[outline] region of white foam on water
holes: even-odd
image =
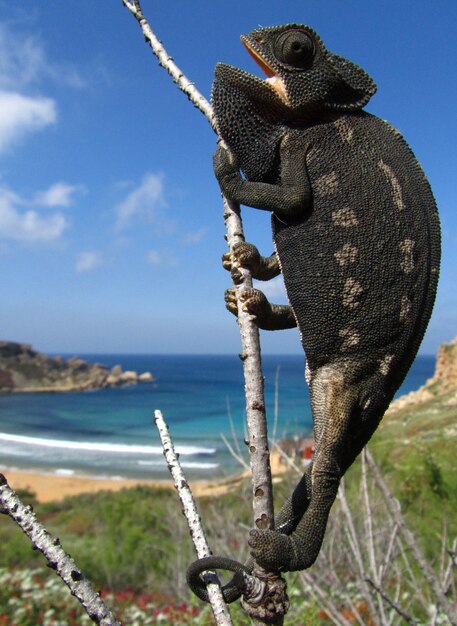
[[[158,446],[147,446],[132,444],[125,444],[98,442],[85,442],[50,439],[20,435],[14,435],[6,433],[0,433],[0,441],[35,446],[73,450],[135,454],[154,455],[162,455],[163,451],[162,447]],[[216,449],[187,445],[176,445],[176,452],[181,455],[210,455],[215,454]]]

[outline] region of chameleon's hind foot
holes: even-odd
[[[294,569],[295,557],[292,542],[289,536],[271,530],[261,531],[254,529],[250,531],[248,543],[251,549],[250,553],[254,560],[267,571],[277,572],[280,571],[290,571]]]

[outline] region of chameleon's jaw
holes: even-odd
[[[273,69],[254,47],[250,44],[249,39],[245,36],[241,36],[241,41],[253,59],[266,75],[266,79],[265,82],[278,94],[285,104],[288,104],[288,99],[286,89],[283,81],[281,77],[277,75]]]

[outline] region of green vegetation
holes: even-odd
[[[83,495],[48,504],[38,504],[30,492],[19,493],[23,501],[33,505],[40,520],[71,554],[83,571],[102,592],[125,624],[142,626],[148,624],[190,624],[205,626],[213,623],[209,608],[191,597],[185,582],[186,567],[196,557],[175,491],[168,489],[138,487],[128,490]],[[370,448],[395,496],[400,500],[404,514],[430,564],[437,570],[444,547],[448,549],[457,534],[457,492],[455,447],[457,432],[455,421],[457,401],[455,392],[439,393],[439,387],[430,387],[432,393],[426,401],[388,413],[371,443]],[[66,626],[88,623],[76,601],[66,592],[54,573],[46,570],[42,555],[32,550],[29,542],[7,516],[0,516],[0,582],[0,624],[4,626],[30,626],[38,624]],[[342,513],[341,503],[335,503],[323,552],[311,573],[349,622],[354,621],[354,608],[371,625],[369,605],[357,589],[357,571],[351,566],[346,529],[341,525]],[[241,561],[246,559],[246,533],[251,523],[250,483],[244,480],[232,493],[199,500],[199,507],[213,552],[228,555]],[[331,623],[326,613],[313,597],[307,580],[298,574],[288,575],[291,608],[287,620],[288,626],[306,624],[312,626]],[[345,479],[347,502],[353,511],[355,526],[363,530],[366,522],[360,484],[361,464],[356,462]],[[383,501],[370,484],[369,489],[373,504],[373,525],[376,533],[386,527],[387,517]],[[417,587],[414,591],[427,599],[425,608],[410,602],[408,606],[419,623],[429,623],[426,607],[434,604],[430,589]],[[279,504],[290,492],[298,477],[289,474],[275,482],[275,499]],[[246,617],[237,606],[232,611],[234,624],[246,624]],[[382,554],[389,542],[388,534],[379,540]],[[329,571],[329,556],[334,559],[331,563],[332,582],[325,579]],[[421,580],[419,571],[413,563],[414,579]],[[335,588],[335,575],[343,582],[339,589]],[[346,604],[347,597],[352,597],[352,608]],[[361,533],[359,542],[363,547],[366,542]],[[387,581],[387,588],[395,582],[393,578]],[[405,599],[411,590],[404,587]]]

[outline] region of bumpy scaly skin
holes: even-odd
[[[383,121],[360,110],[377,89],[369,76],[356,65],[327,51],[315,32],[301,24],[257,30],[241,39],[270,78],[267,82],[234,67],[218,64],[212,91],[218,129],[229,149],[217,148],[214,161],[216,176],[225,195],[236,202],[271,212],[276,255],[283,273],[291,309],[278,311],[254,290],[247,292],[244,306],[257,315],[261,328],[286,328],[297,322],[307,359],[316,446],[315,456],[297,487],[276,518],[276,531],[251,531],[249,542],[255,560],[269,570],[297,570],[309,567],[317,557],[340,479],[370,438],[416,355],[432,310],[439,271],[440,247],[439,223],[435,203],[427,181],[410,148],[395,129]],[[275,275],[275,260],[262,258],[250,244],[243,244],[223,261],[228,270],[244,264],[261,280]],[[235,311],[232,292],[225,296],[229,310]]]

